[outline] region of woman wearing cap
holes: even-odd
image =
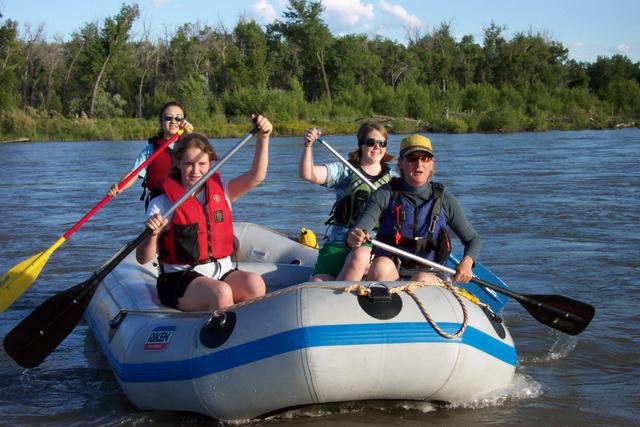
[[[140,152],[131,170],[135,170],[151,156],[156,149],[160,147],[181,129],[189,132],[193,132],[193,126],[186,119],[186,110],[178,101],[170,101],[161,106],[159,117],[159,132],[148,140],[148,144]],[[161,184],[168,175],[169,168],[171,167],[171,151],[174,147],[173,142],[157,157],[145,168],[140,171],[138,177],[143,179],[143,186],[148,192],[145,205],[151,199],[162,193]],[[118,189],[118,184],[113,184],[108,192],[108,194],[114,197],[133,185],[136,180],[132,179],[126,184],[122,188]],[[129,173],[122,176],[121,180],[125,178]]]
[[[435,171],[435,158],[431,142],[428,138],[416,134],[404,138],[401,143],[398,169],[402,178],[395,178],[374,192],[368,202],[365,209],[347,236],[347,246],[352,247],[359,247],[370,238],[367,231],[379,223],[380,227],[376,239],[433,261],[445,264],[450,251],[448,231],[453,231],[464,245],[464,256],[456,268],[456,273],[451,280],[466,283],[472,278],[472,266],[480,251],[480,236],[467,220],[461,207],[455,197],[444,189],[442,184],[431,181]],[[397,280],[402,277],[409,277],[417,281],[434,281],[435,277],[426,267],[376,248],[374,260],[371,265],[368,276],[369,280]]]
[[[304,146],[299,165],[299,176],[307,181],[333,189],[337,197],[326,224],[330,224],[325,237],[326,241],[320,250],[312,278],[313,281],[332,280],[361,280],[366,273],[371,260],[371,247],[367,245],[362,246],[353,251],[345,246],[345,238],[348,231],[355,221],[372,191],[369,186],[365,183],[342,162],[334,162],[316,166],[313,161],[313,144],[320,135],[320,131],[316,129],[306,129],[304,136]],[[375,122],[365,122],[359,128],[357,134],[358,149],[349,154],[349,162],[363,173],[368,180],[378,186],[387,183],[391,178],[389,163],[394,157],[387,153],[387,132],[384,126]]]

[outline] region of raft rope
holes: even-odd
[[[454,286],[451,282],[436,278],[437,282],[414,281],[388,289],[389,295],[398,294],[403,291],[412,298],[429,324],[443,337],[449,339],[459,338],[464,332],[468,325],[468,313],[463,298],[483,308],[488,308],[487,304],[483,303],[475,296],[464,289]],[[433,286],[442,288],[450,291],[459,303],[463,314],[463,321],[458,331],[453,334],[444,331],[433,319],[422,302],[414,291],[427,286]],[[358,283],[348,286],[338,286],[311,284],[303,284],[289,287],[266,294],[260,297],[238,303],[219,310],[214,310],[211,314],[213,318],[218,319],[224,317],[225,312],[231,311],[288,293],[304,289],[324,289],[344,293],[355,293],[360,296],[368,297],[371,293],[371,288]],[[186,312],[170,308],[157,310],[133,310],[121,309],[118,315],[122,316],[130,313],[149,314],[158,313],[169,313],[186,317],[200,316],[208,311]],[[112,296],[111,291],[107,288],[107,292]]]
[[[434,329],[442,336],[449,339],[455,339],[460,337],[464,332],[468,324],[468,313],[462,298],[465,298],[474,303],[482,307],[487,307],[487,305],[479,301],[479,299],[465,290],[455,286],[449,281],[444,281],[438,278],[438,282],[433,283],[422,281],[413,281],[403,285],[391,288],[388,291],[389,295],[405,292],[414,300],[425,318]],[[459,330],[454,334],[450,334],[439,327],[430,315],[422,302],[414,292],[414,290],[428,286],[434,286],[446,289],[453,293],[461,307],[463,315],[463,321]],[[267,299],[276,297],[286,293],[293,292],[302,289],[325,289],[345,293],[356,293],[360,296],[370,296],[371,289],[358,283],[352,285],[344,287],[327,285],[305,284],[282,289],[251,300],[241,302],[228,307],[222,310],[215,310],[212,314],[213,318],[218,318],[222,317],[224,312],[235,310]]]

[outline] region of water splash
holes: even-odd
[[[499,407],[508,402],[539,398],[543,393],[542,385],[524,373],[516,373],[512,381],[509,385],[494,390],[483,396],[469,400],[442,404],[429,401],[364,401],[314,405],[279,413],[265,419],[264,421],[292,420],[303,418],[314,418],[348,414],[353,414],[371,411],[389,412],[400,410],[425,414],[443,409],[451,410],[458,409],[480,409],[490,407]],[[244,424],[252,421],[245,420],[243,421],[235,421],[233,425]]]
[[[512,381],[509,385],[494,390],[480,397],[465,401],[447,403],[444,408],[451,409],[456,409],[460,408],[471,409],[477,409],[502,406],[507,402],[521,400],[535,399],[543,394],[543,390],[541,384],[531,377],[522,373],[516,373]]]
[[[567,358],[577,345],[578,341],[578,337],[550,331],[550,332],[556,336],[550,348],[543,354],[537,354],[526,356],[521,355],[519,362],[522,364],[541,364],[561,360]]]

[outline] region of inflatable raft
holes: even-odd
[[[105,278],[85,313],[85,317],[127,397],[139,409],[194,411],[222,420],[249,419],[293,407],[322,403],[379,399],[457,401],[475,398],[509,384],[514,374],[517,359],[513,341],[498,315],[505,300],[479,289],[469,288],[482,302],[478,304],[460,293],[441,286],[408,286],[407,282],[378,283],[324,282],[320,284],[306,283],[315,262],[317,250],[302,245],[282,234],[250,223],[235,223],[235,229],[239,247],[237,255],[241,269],[262,273],[269,290],[265,297],[222,313],[185,313],[159,305],[155,289],[157,269],[152,263],[140,266],[131,255]],[[487,270],[482,270],[485,279],[499,280]],[[386,288],[400,291],[389,295]]]

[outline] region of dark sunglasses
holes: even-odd
[[[413,163],[420,161],[423,163],[427,163],[430,162],[433,158],[431,155],[425,154],[420,154],[416,155],[408,156],[404,159],[408,162]]]
[[[163,114],[163,119],[165,122],[169,122],[173,119],[177,122],[181,122],[184,120],[184,116],[180,115],[175,115],[175,116],[167,114],[165,114],[164,116]]]
[[[387,144],[387,140],[377,140],[372,138],[368,138],[363,141],[361,145],[365,145],[369,147],[373,147],[377,144],[382,148],[386,148]]]

